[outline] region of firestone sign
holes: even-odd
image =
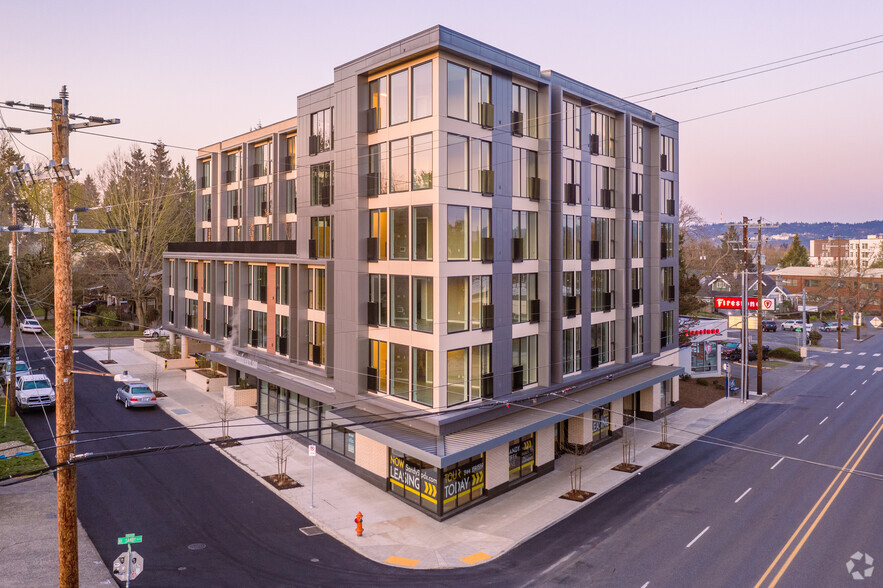
[[[740,310],[742,307],[742,297],[714,297],[714,307],[718,309],[735,309]],[[770,298],[765,298],[763,301],[763,310],[767,311],[771,311],[775,310],[775,300]],[[748,310],[757,310],[757,298],[748,298]]]

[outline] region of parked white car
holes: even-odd
[[[43,330],[42,327],[37,319],[32,318],[28,318],[23,321],[20,326],[20,330],[24,333],[42,334]]]
[[[148,328],[143,331],[143,336],[149,338],[168,337],[172,334],[167,330],[161,327],[157,327],[155,328]]]
[[[16,377],[15,399],[17,407],[21,413],[31,409],[40,407],[51,408],[55,406],[56,399],[55,392],[50,379],[44,374],[27,374]]]
[[[783,331],[795,331],[801,329],[806,332],[812,331],[813,323],[808,323],[804,325],[803,321],[797,320],[784,320],[781,325]]]

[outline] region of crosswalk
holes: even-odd
[[[854,365],[848,363],[844,363],[839,365],[839,369],[847,369],[851,368],[857,370],[864,370],[867,366],[862,364]],[[826,362],[823,367],[830,368],[835,366],[835,362]],[[883,367],[874,367],[872,372],[876,373],[882,371],[883,371]]]

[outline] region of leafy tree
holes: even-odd
[[[780,267],[809,267],[809,258],[807,250],[800,242],[799,235],[795,233],[790,246],[780,262]]]

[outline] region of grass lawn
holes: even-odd
[[[141,337],[141,332],[135,331],[110,331],[108,332],[94,332],[91,334],[93,337],[100,338],[129,337]]]
[[[0,460],[0,478],[12,474],[34,470],[46,466],[40,454],[36,453],[32,455]],[[21,419],[17,415],[9,418],[8,416],[4,427],[0,421],[0,443],[11,441],[20,441],[33,447],[33,443]]]

